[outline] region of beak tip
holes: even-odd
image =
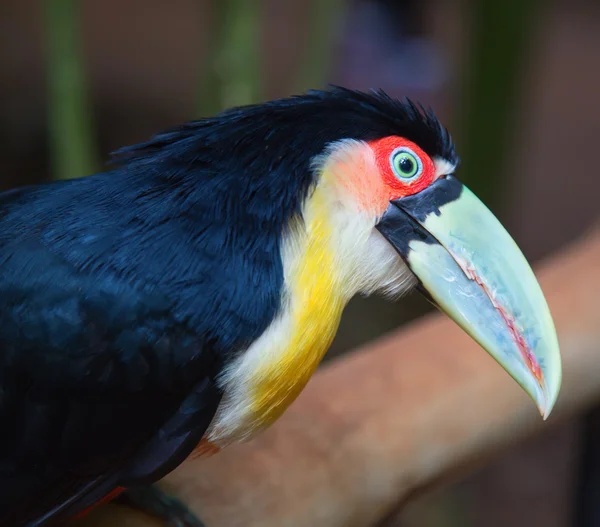
[[[546,421],[550,415],[551,411],[552,411],[553,405],[549,403],[548,395],[544,389],[540,397],[534,399],[536,406],[541,417],[543,421]]]
[[[550,415],[551,409],[550,407],[547,407],[543,404],[539,406],[539,410],[543,421],[546,421]]]
[[[542,395],[540,399],[536,401],[538,408],[543,420],[546,421],[550,415],[554,408],[557,400],[560,389],[560,380],[549,390],[547,386],[542,390]]]

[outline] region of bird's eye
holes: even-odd
[[[391,166],[394,173],[399,179],[408,182],[417,179],[421,174],[423,170],[423,163],[417,154],[407,147],[399,147],[393,151],[390,157]]]

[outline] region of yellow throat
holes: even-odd
[[[219,380],[225,395],[207,435],[208,440],[220,446],[249,438],[278,419],[304,388],[333,341],[338,328],[343,310],[350,299],[358,292],[368,294],[381,288],[391,291],[404,290],[409,282],[401,259],[383,238],[375,233],[376,213],[360,211],[348,196],[337,175],[325,168],[318,183],[304,204],[302,218],[284,238],[282,249],[284,288],[280,313],[258,339],[225,370]]]
[[[330,346],[337,331],[343,310],[348,300],[344,294],[335,253],[332,243],[334,226],[328,214],[328,204],[323,190],[317,187],[304,214],[305,228],[297,247],[289,249],[298,256],[286,271],[286,283],[288,294],[289,333],[285,341],[273,342],[277,349],[268,350],[271,360],[265,361],[254,373],[251,380],[251,409],[259,428],[269,425],[277,419],[302,391]]]

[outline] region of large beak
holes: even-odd
[[[536,403],[544,419],[550,414],[559,393],[562,373],[560,353],[556,333],[547,303],[531,268],[516,244],[497,219],[473,193],[452,176],[444,176],[416,195],[392,201],[377,227],[403,258],[420,282],[422,291],[443,311],[472,337],[508,372]]]

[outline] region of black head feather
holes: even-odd
[[[227,110],[212,117],[190,122],[159,133],[146,142],[123,148],[114,153],[113,162],[122,165],[129,173],[156,174],[171,181],[185,179],[192,188],[199,186],[223,206],[220,196],[243,200],[247,210],[278,210],[282,221],[277,223],[278,228],[285,226],[290,215],[296,214],[316,177],[310,167],[313,158],[322,153],[328,145],[342,139],[371,140],[393,135],[400,136],[413,141],[432,157],[441,157],[456,165],[458,160],[451,137],[433,113],[407,99],[403,102],[392,98],[381,90],[368,93],[337,87],[326,90],[311,90],[305,94]]]
[[[186,123],[158,134],[146,142],[120,149],[113,154],[115,162],[146,161],[153,162],[174,154],[178,157],[188,155],[193,157],[208,153],[215,158],[239,156],[244,159],[261,157],[267,165],[277,162],[278,155],[283,158],[291,155],[293,161],[300,157],[309,159],[323,151],[328,144],[342,139],[371,140],[393,135],[400,136],[415,142],[430,156],[444,158],[456,165],[458,160],[451,136],[438,120],[432,109],[426,109],[407,98],[403,101],[391,98],[382,89],[367,93],[336,86],[329,90],[310,90],[305,94],[226,110],[212,117]]]
[[[115,155],[116,169],[77,180],[58,182],[36,192],[28,208],[37,217],[45,211],[49,219],[44,241],[62,258],[89,273],[125,276],[168,293],[176,302],[176,314],[222,354],[243,348],[264,331],[280,307],[283,278],[281,251],[282,236],[293,216],[297,217],[315,178],[310,162],[331,143],[343,139],[371,140],[395,134],[413,141],[431,156],[440,156],[454,163],[456,158],[450,136],[433,115],[412,103],[395,101],[382,92],[365,93],[337,88],[230,110],[159,133],[146,142],[119,150]],[[22,208],[15,218],[27,221]],[[5,228],[13,234],[17,228]]]

